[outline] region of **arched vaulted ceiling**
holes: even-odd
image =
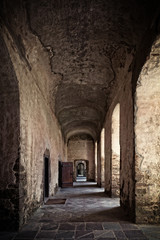
[[[67,138],[74,134],[81,133],[90,134],[95,140],[99,134],[103,124],[106,112],[111,102],[114,93],[121,82],[118,75],[121,68],[125,68],[126,72],[131,70],[132,62],[134,55],[140,44],[147,28],[151,26],[151,22],[157,1],[133,0],[82,0],[78,1],[74,0],[28,0],[23,2],[25,2],[31,31],[36,34],[44,47],[48,52],[50,56],[50,66],[53,74],[60,76],[56,86],[53,90],[52,95],[55,100],[54,107],[56,115],[61,125],[65,137]],[[132,55],[131,60],[128,60],[128,55]]]

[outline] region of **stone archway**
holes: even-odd
[[[135,114],[134,112],[135,120],[135,146],[136,182],[135,186],[136,200],[136,222],[143,222],[158,223],[160,220],[160,214],[159,216],[160,208],[160,176],[159,172],[160,168],[160,159],[159,155],[160,149],[160,86],[160,62],[159,58],[160,46],[160,35],[152,46],[149,58],[144,65],[141,72],[138,80],[135,98]]]
[[[76,159],[74,162],[74,181],[87,181],[88,179],[89,162],[88,160],[80,159]]]

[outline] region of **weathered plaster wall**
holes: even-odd
[[[58,185],[58,160],[62,160],[64,155],[63,142],[61,131],[53,111],[53,106],[50,105],[51,98],[50,97],[50,87],[55,85],[56,78],[50,69],[48,52],[46,50],[42,45],[37,37],[31,33],[22,16],[21,22],[23,31],[20,31],[20,26],[14,25],[14,35],[4,27],[3,30],[3,35],[10,55],[19,84],[20,98],[20,167],[19,190],[19,223],[20,225],[24,223],[32,212],[36,208],[42,203],[44,191],[44,155],[45,151],[49,152],[50,158],[50,165],[49,194],[54,195]],[[20,41],[17,46],[17,35]],[[18,21],[20,24],[20,19]]]
[[[10,59],[8,51],[2,36],[0,36],[0,99],[0,230],[5,230],[6,226],[10,229],[16,228],[19,218],[18,214],[19,204],[19,145],[20,129],[19,96],[19,88],[18,83],[11,60]]]
[[[160,89],[160,62],[159,58],[160,54],[160,36],[154,43],[147,61],[144,65],[138,80],[135,98],[135,140],[136,162],[136,222],[159,223],[160,221],[160,156]]]
[[[120,174],[120,198],[121,206],[129,213],[132,218],[134,218],[134,201],[135,197],[134,192],[134,171],[133,146],[133,106],[132,89],[131,80],[132,74],[130,70],[130,65],[133,59],[133,54],[132,50],[127,48],[122,48],[117,51],[113,57],[113,68],[115,72],[115,76],[117,80],[117,88],[113,96],[112,103],[110,107],[107,112],[104,126],[106,130],[106,146],[105,150],[106,160],[106,169],[105,190],[110,196],[112,193],[112,150],[111,152],[112,146],[112,138],[111,140],[112,133],[111,128],[112,130],[112,115],[115,107],[119,102],[120,104],[120,144],[121,154],[120,159],[121,163]],[[121,63],[116,60],[121,58]]]
[[[95,178],[95,166],[94,147],[94,142],[92,138],[90,136],[86,135],[82,135],[80,136],[74,136],[69,139],[68,144],[68,154],[67,159],[69,162],[73,162],[73,165],[75,160],[88,160],[89,162],[89,171],[87,174],[87,180],[94,180]],[[74,174],[75,176],[75,173]]]
[[[120,190],[120,180],[119,182],[120,176],[120,146],[119,139],[120,127],[119,123],[120,117],[120,104],[117,104],[113,112],[112,117],[112,153],[112,196],[119,196]]]

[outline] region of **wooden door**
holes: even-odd
[[[73,163],[71,162],[62,162],[61,165],[61,179],[62,179],[61,183],[61,187],[72,187],[73,185]]]

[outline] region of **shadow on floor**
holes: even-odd
[[[107,209],[103,211],[98,211],[92,214],[88,215],[84,217],[84,221],[89,222],[130,222],[130,221],[129,217],[128,217],[120,206],[119,207],[115,207]]]

